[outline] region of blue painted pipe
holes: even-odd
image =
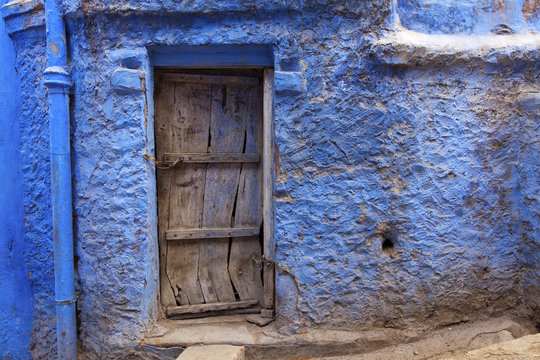
[[[57,332],[58,360],[72,360],[77,358],[77,343],[74,279],[73,246],[72,207],[69,112],[69,98],[68,91],[71,84],[69,74],[66,69],[67,63],[67,47],[64,22],[57,0],[45,0],[45,11],[47,50],[47,67],[44,73],[44,82],[48,89],[50,138],[51,183],[53,222],[56,314]]]

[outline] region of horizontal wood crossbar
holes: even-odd
[[[167,316],[171,316],[189,314],[205,313],[210,312],[224,310],[247,308],[258,304],[258,300],[248,300],[244,301],[238,301],[215,303],[201,304],[178,306],[168,306],[166,310]]]
[[[199,239],[218,238],[237,237],[258,236],[261,230],[257,227],[247,227],[245,228],[212,228],[190,229],[167,230],[165,234],[167,240],[176,240]]]
[[[165,81],[192,83],[206,84],[225,85],[248,86],[258,86],[260,81],[258,77],[237,76],[215,75],[190,74],[169,73],[162,74]]]
[[[241,162],[245,163],[252,162],[259,162],[259,154],[255,153],[164,153],[164,162],[172,164],[179,162],[188,163],[214,163]]]

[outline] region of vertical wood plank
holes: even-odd
[[[229,267],[229,274],[241,300],[258,300],[262,305],[262,285],[261,270],[256,262],[260,263],[261,249],[258,236],[250,237],[232,237]],[[234,227],[260,227],[262,220],[262,167],[255,163],[242,163],[238,190],[236,212],[234,220]],[[262,93],[260,87],[250,88],[248,103],[243,115],[247,120],[246,129],[245,152],[262,153]]]
[[[162,305],[167,306],[176,305],[175,299],[171,284],[166,273],[168,247],[165,232],[168,228],[169,213],[169,199],[170,171],[164,170],[156,169],[157,196],[158,210],[158,234],[160,257],[160,298]],[[169,135],[171,131],[171,124],[170,119],[172,119],[174,99],[174,83],[168,82],[161,82],[159,72],[156,73],[155,100],[155,119],[154,130],[156,142],[156,158],[161,158],[165,152],[172,148],[172,139]]]
[[[208,143],[210,121],[211,91],[211,85],[183,84],[175,84],[175,108],[171,135],[173,139],[173,152],[206,152]],[[172,174],[170,192],[169,229],[184,228],[200,228],[205,186],[206,164],[181,164],[170,170]],[[197,279],[200,260],[200,239],[193,239],[180,242],[169,242],[167,273],[174,287],[177,302],[181,305],[198,304],[206,302]]]
[[[246,106],[247,97],[245,93],[248,89],[241,87],[212,85],[211,123],[210,128],[211,139],[208,151],[213,153],[228,152],[241,152],[243,147],[246,122],[240,113]],[[231,226],[235,199],[239,180],[240,164],[236,163],[218,164],[212,163],[207,165],[202,225],[206,227],[226,227]],[[206,240],[200,244],[199,280],[206,302],[216,302],[235,301],[235,297],[228,270],[229,238]]]
[[[273,158],[273,69],[265,67],[263,79],[263,180],[263,212],[264,222],[263,226],[264,242],[264,254],[265,264],[263,265],[264,293],[263,307],[266,309],[274,309],[274,291],[275,273],[273,264],[274,258],[274,244],[273,199],[273,173],[272,168],[274,159]]]

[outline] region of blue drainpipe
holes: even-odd
[[[45,11],[47,54],[47,67],[44,73],[44,82],[48,89],[50,139],[51,183],[53,222],[55,288],[57,335],[58,360],[72,360],[77,358],[77,344],[74,279],[72,210],[71,173],[70,146],[69,99],[68,91],[71,85],[70,77],[67,71],[67,48],[64,21],[60,11],[59,0],[45,0]]]

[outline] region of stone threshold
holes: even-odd
[[[178,360],[245,360],[245,350],[243,346],[223,345],[194,345],[196,346],[191,346],[185,349],[177,359]]]
[[[444,345],[444,352],[452,351],[469,350],[508,339],[508,335],[515,338],[534,332],[534,328],[525,321],[514,320],[509,318],[499,318],[447,327],[431,331],[424,329],[386,329],[364,330],[326,329],[318,328],[296,334],[284,335],[279,333],[274,323],[261,327],[247,322],[244,315],[235,315],[201,319],[185,320],[160,320],[140,345],[146,348],[152,348],[155,353],[162,351],[169,354],[170,358],[175,358],[182,349],[194,345],[241,345],[246,347],[246,359],[263,359],[267,360],[280,359],[296,359],[315,358],[375,352],[393,346],[418,342],[432,338]],[[474,341],[480,338],[484,340],[476,347]],[[178,353],[171,352],[174,348]],[[163,359],[169,358],[163,355]]]

